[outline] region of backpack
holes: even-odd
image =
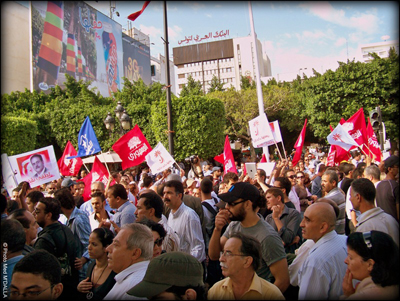
[[[201,202],[202,206],[206,207],[210,213],[211,213],[213,217],[212,218],[213,226],[209,233],[206,228],[206,232],[211,238],[214,229],[215,227],[215,216],[216,216],[218,212],[208,203],[206,202]],[[222,232],[220,233],[224,233],[225,230],[227,226],[226,224],[222,229]],[[218,202],[218,200],[214,197],[212,197],[216,205]]]

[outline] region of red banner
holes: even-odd
[[[350,153],[344,149],[339,146],[333,145],[332,146],[332,151],[335,150],[336,150],[335,159],[335,163],[341,164],[340,163],[340,162],[345,161],[347,161],[352,158],[351,157]],[[345,123],[344,117],[343,119],[342,117],[339,123],[342,125]],[[333,129],[331,125],[330,128],[330,129],[332,133]]]
[[[352,137],[358,144],[361,149],[362,147],[365,152],[366,150],[363,144],[367,144],[368,142],[366,131],[366,124],[363,109],[362,107],[344,123],[342,125],[345,129]],[[350,149],[350,150],[356,148],[355,146]]]
[[[135,21],[143,12],[147,6],[150,2],[151,1],[145,1],[145,2],[141,10],[133,13],[128,16],[128,19],[132,21]]]
[[[334,166],[335,160],[336,151],[335,147],[336,147],[335,145],[331,145],[329,151],[327,158],[327,164],[325,165],[330,166]]]
[[[229,139],[227,134],[225,142],[223,156],[224,154],[224,175],[228,172],[233,172],[237,174],[236,166],[230,144]]]
[[[147,154],[151,152],[152,149],[147,140],[141,131],[138,125],[136,123],[135,127],[119,139],[112,147],[114,151],[118,154],[122,161],[121,165],[123,170],[124,170],[130,167],[138,165],[144,161]]]
[[[369,117],[368,118],[368,125],[366,130],[368,142],[368,146],[369,148],[366,153],[371,157],[375,157],[376,158],[372,158],[376,161],[381,162],[382,155],[381,151],[380,146],[377,139],[372,127]]]
[[[300,134],[296,142],[294,147],[296,150],[295,154],[292,161],[293,166],[295,166],[298,162],[300,160],[304,143],[306,129],[307,119],[305,119],[304,125]]]
[[[71,159],[65,159],[71,156],[76,156],[77,152],[70,141],[68,141],[62,156],[58,161],[58,165],[60,173],[64,176],[74,176],[78,175],[80,169],[83,164],[83,160],[79,157]]]

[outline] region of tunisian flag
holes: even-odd
[[[118,154],[122,161],[121,165],[123,170],[124,170],[130,167],[138,165],[144,161],[146,156],[152,149],[147,140],[141,131],[137,123],[134,128],[120,138],[111,148]]]
[[[363,108],[362,107],[343,124],[342,125],[345,129],[350,135],[357,143],[359,147],[363,148],[364,151],[366,151],[366,147],[362,144],[367,144],[368,142],[366,131],[366,126]],[[350,148],[350,150],[356,148],[356,146]]]
[[[77,155],[77,152],[70,141],[68,141],[65,148],[62,156],[57,162],[61,175],[66,176],[74,176],[78,175],[80,169],[83,164],[82,158],[78,157],[71,159],[67,159],[68,157]]]
[[[295,154],[292,161],[293,166],[295,166],[298,162],[300,160],[304,143],[306,129],[307,119],[305,119],[304,125],[300,134],[296,142],[294,147],[296,150]]]
[[[227,134],[225,140],[223,156],[224,156],[224,175],[228,172],[233,172],[236,174],[238,173],[236,167],[233,154],[231,148],[228,136]]]
[[[132,21],[135,21],[143,12],[147,6],[150,2],[151,1],[145,1],[145,2],[141,10],[133,13],[128,16],[128,19]]]
[[[343,161],[348,161],[351,157],[350,153],[344,149],[339,146],[335,145],[331,145],[332,149],[332,151],[336,150],[335,157],[335,163],[341,164],[339,163]],[[343,117],[340,121],[339,123],[342,125],[346,122]],[[333,130],[333,129],[331,125],[330,126],[331,133]]]
[[[95,157],[92,168],[89,174],[85,176],[82,180],[85,184],[85,189],[83,195],[84,200],[85,202],[90,199],[91,191],[91,184],[94,182],[98,181],[103,182],[105,186],[107,185],[109,177],[109,175],[108,171],[105,166],[99,160],[96,155]],[[110,186],[114,185],[116,180],[112,180],[110,184]]]
[[[379,143],[378,142],[375,134],[372,127],[369,117],[368,118],[368,125],[366,131],[367,132],[368,146],[370,150],[368,150],[367,154],[372,157],[375,156],[375,161],[381,162],[382,155]]]

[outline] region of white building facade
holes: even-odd
[[[398,39],[393,41],[386,41],[377,43],[363,44],[359,46],[359,60],[362,62],[369,62],[373,59],[371,55],[368,54],[370,53],[375,53],[380,56],[379,57],[383,58],[387,58],[389,55],[389,51],[392,47],[395,49],[396,53],[399,53],[399,43]]]

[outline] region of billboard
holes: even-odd
[[[124,34],[122,40],[123,44],[123,54],[124,76],[131,81],[137,81],[140,77],[146,85],[151,85],[150,53],[150,48],[143,44]]]
[[[112,96],[112,93],[122,88],[123,66],[122,26],[82,1],[77,2],[61,1],[31,1],[32,51],[32,84],[33,90],[46,92],[56,85],[65,88],[66,73],[78,80],[91,81],[89,88],[96,87],[103,96]]]

